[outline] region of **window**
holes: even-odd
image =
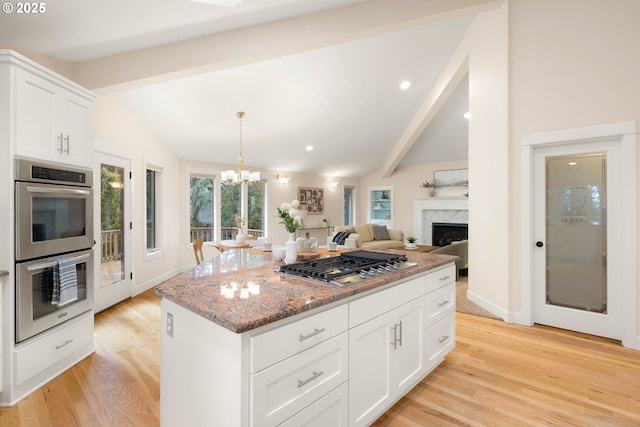
[[[220,220],[221,228],[221,240],[235,239],[241,226],[251,235],[257,238],[258,237],[264,236],[266,187],[266,181],[248,182],[246,188],[246,196],[243,192],[243,183],[231,183],[224,181],[221,184],[220,202],[221,210],[221,216]],[[242,214],[242,209],[243,197],[246,201],[246,219]],[[243,219],[241,223],[236,220],[239,218]]]
[[[205,241],[214,241],[214,235],[215,216],[214,209],[214,176],[208,176],[191,174],[189,183],[190,195],[190,202],[189,209],[190,221],[189,242],[192,243],[199,238]]]
[[[266,181],[262,181],[250,182],[248,185],[248,216],[246,225],[250,234],[257,237],[265,236],[264,230],[265,198]]]
[[[353,225],[355,221],[354,219],[355,217],[355,187],[351,186],[343,186],[343,199],[344,225]]]
[[[221,240],[235,239],[239,226],[236,218],[240,217],[241,209],[241,183],[231,183],[224,181],[221,184]]]
[[[146,247],[148,251],[155,249],[156,245],[156,230],[157,226],[156,217],[156,171],[148,169],[146,171]]]
[[[145,235],[146,239],[146,248],[147,254],[155,253],[159,253],[162,243],[162,237],[161,235],[163,215],[161,210],[162,180],[162,169],[157,167],[146,166],[146,201],[145,208],[146,231]]]

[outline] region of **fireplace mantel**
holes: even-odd
[[[431,244],[431,230],[429,216],[429,211],[464,211],[462,212],[451,212],[451,214],[456,215],[456,219],[449,222],[468,223],[468,197],[431,197],[429,198],[414,199],[413,225],[413,232],[422,244]],[[436,222],[448,222],[438,217]],[[424,223],[429,223],[428,228]]]

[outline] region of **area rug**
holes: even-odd
[[[456,284],[456,311],[484,317],[499,319],[496,316],[467,299],[468,281],[468,277],[460,276]]]

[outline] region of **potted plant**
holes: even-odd
[[[418,239],[412,236],[408,236],[406,239],[407,241],[406,248],[409,249],[414,249],[417,247],[416,243]]]
[[[434,189],[434,184],[431,183],[427,180],[426,180],[419,186],[422,188],[426,188],[428,191],[428,193],[427,193],[429,197],[433,197],[435,188]]]

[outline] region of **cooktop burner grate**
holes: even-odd
[[[351,283],[356,276],[361,279],[388,271],[397,270],[408,260],[405,255],[360,250],[344,253],[338,256],[313,260],[281,266],[279,272],[313,280],[333,283],[340,286],[347,283]],[[410,263],[406,266],[412,266],[416,264]]]

